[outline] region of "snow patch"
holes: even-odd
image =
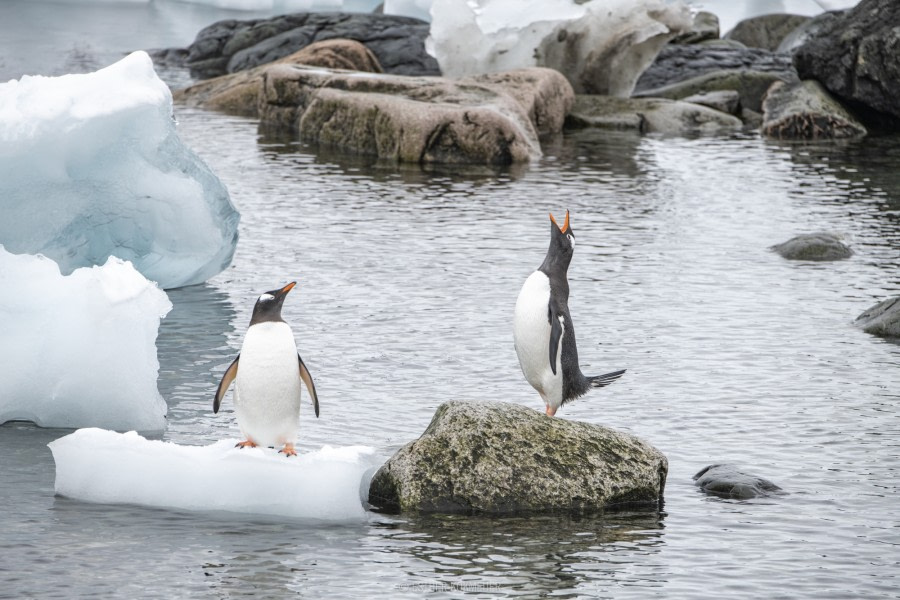
[[[0,243],[14,253],[42,254],[55,260],[65,274],[79,267],[103,264],[112,255],[132,262],[139,271],[165,289],[204,282],[229,265],[237,242],[238,215],[223,184],[176,135],[171,92],[156,74],[146,52],[135,52],[118,62],[94,73],[65,75],[60,77],[27,76],[0,85],[0,213]]]
[[[0,423],[15,420],[31,421],[42,427],[73,427],[98,426],[121,430],[162,431],[165,427],[166,404],[157,390],[158,363],[155,343],[161,319],[173,308],[165,293],[135,270],[131,263],[110,257],[103,266],[77,269],[64,277],[55,262],[43,256],[13,255],[0,246],[0,329],[3,333],[0,355],[3,375],[0,379]]]
[[[222,511],[325,520],[359,520],[365,517],[361,496],[362,478],[375,464],[374,449],[363,446],[327,447],[288,458],[271,449],[256,448],[238,449],[234,447],[237,440],[224,440],[208,446],[188,446],[146,439],[133,432],[122,434],[95,428],[81,430],[49,443],[56,465],[56,494],[87,502],[126,504],[197,511]]]
[[[437,60],[444,75],[454,77],[504,71],[531,66],[542,66],[556,69],[566,75],[576,92],[629,96],[639,76],[653,60],[661,47],[673,36],[691,27],[690,10],[681,0],[669,3],[664,0],[595,0],[581,4],[568,0],[434,0],[431,7],[432,22],[426,48]]]

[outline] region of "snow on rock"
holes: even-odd
[[[237,440],[224,440],[208,446],[188,446],[146,439],[133,432],[122,434],[93,428],[80,430],[49,443],[56,465],[55,489],[57,494],[84,501],[99,503],[123,503],[184,510],[223,511],[328,520],[351,520],[363,518],[365,513],[361,498],[362,477],[375,463],[374,449],[362,446],[327,447],[288,458],[272,449],[255,448],[239,449],[234,447]]]
[[[576,92],[629,97],[637,79],[653,60],[661,47],[675,35],[690,29],[692,21],[688,7],[680,0],[670,3],[663,0],[594,0],[581,4],[571,0],[434,0],[431,9],[432,23],[426,48],[437,60],[445,76],[460,76],[501,71],[530,66],[542,66],[556,69],[566,75]]]
[[[165,293],[135,270],[131,264],[116,258],[109,258],[105,265],[78,269],[64,277],[55,262],[43,256],[15,255],[0,247],[0,329],[3,339],[0,349],[0,363],[3,367],[0,379],[0,423],[15,420],[31,421],[42,427],[73,427],[98,426],[121,430],[162,431],[165,427],[166,404],[157,390],[158,363],[155,343],[160,321],[172,307]]]
[[[56,261],[65,274],[79,267],[103,264],[112,255],[132,262],[139,271],[165,289],[203,282],[229,266],[236,244],[239,217],[223,184],[192,151],[178,139],[172,114],[172,96],[167,86],[157,77],[148,54],[137,51],[118,62],[94,73],[56,77],[26,76],[0,85],[0,214],[0,241],[10,252],[46,255]]]

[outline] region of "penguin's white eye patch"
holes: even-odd
[[[569,234],[568,233],[567,237],[570,243],[570,244],[574,249],[575,245],[575,240],[573,235]]]
[[[264,293],[259,297],[259,301],[269,301],[274,299],[274,296],[270,294],[266,293]]]

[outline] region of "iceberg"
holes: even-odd
[[[366,517],[362,501],[363,477],[376,466],[374,449],[363,446],[329,447],[289,457],[279,454],[273,449],[254,448],[238,449],[234,447],[237,440],[223,440],[207,446],[188,446],[144,438],[134,432],[123,434],[92,428],[78,430],[49,444],[56,464],[55,490],[57,494],[86,502],[126,504],[195,511],[221,511],[334,521],[360,520]]]
[[[178,137],[173,118],[171,92],[156,74],[146,52],[135,52],[113,65],[92,73],[57,77],[27,76],[0,85],[0,215],[0,243],[13,253],[41,254],[55,260],[63,273],[71,273],[75,268],[104,264],[111,255],[131,262],[141,273],[165,289],[201,283],[229,266],[237,242],[239,217],[223,184]]]
[[[135,270],[130,263],[112,257],[102,266],[78,269],[64,277],[55,262],[43,256],[13,255],[0,246],[0,329],[3,333],[0,355],[3,372],[0,382],[0,423],[15,420],[30,421],[42,427],[74,427],[97,426],[120,430],[161,431],[165,429],[167,407],[157,388],[158,363],[155,343],[161,319],[172,307],[165,293]]]
[[[690,29],[692,22],[689,7],[681,1],[649,0],[594,0],[584,3],[568,0],[433,0],[431,7],[432,22],[425,49],[438,60],[443,75],[453,77],[503,71],[532,66],[552,67],[564,74],[577,92],[629,97],[640,74],[650,65],[663,45],[675,35]]]

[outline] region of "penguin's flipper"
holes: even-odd
[[[558,314],[552,302],[550,302],[548,310],[551,329],[549,348],[549,359],[551,370],[554,376],[557,374],[556,366],[559,344],[564,332],[564,317]]]
[[[298,352],[299,373],[309,392],[314,408],[316,417],[319,418],[319,405],[315,386],[312,378],[304,362]]]
[[[215,414],[217,413],[220,407],[223,398],[229,387],[236,377],[237,376],[240,353],[226,370],[218,387],[215,396],[213,408]]]

